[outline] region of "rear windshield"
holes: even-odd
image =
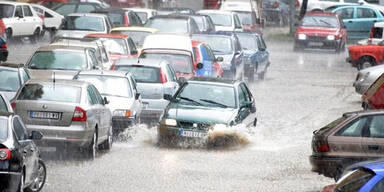
[[[94,85],[103,96],[110,96],[125,97],[130,98],[132,97],[132,93],[130,87],[129,81],[127,78],[123,77],[119,77],[100,75],[78,75],[77,80],[88,82]]]
[[[109,17],[113,24],[114,25],[119,26],[124,25],[124,17],[123,17],[124,15],[123,14],[115,13],[108,13],[108,17]]]
[[[193,63],[192,65],[191,57],[187,55],[179,54],[159,53],[144,53],[139,57],[143,58],[161,60],[165,60],[171,63],[172,66],[176,72],[190,74],[188,73],[192,73],[192,69]]]
[[[8,137],[8,120],[4,118],[0,118],[0,141],[3,141],[7,139]]]
[[[0,18],[8,18],[13,17],[14,7],[13,5],[1,4],[0,5]]]
[[[160,73],[158,68],[153,67],[137,66],[116,66],[115,70],[122,71],[130,72],[134,77],[136,81],[136,82],[147,83],[160,83],[160,77],[159,73]]]
[[[203,13],[210,16],[213,22],[216,26],[224,26],[228,27],[232,26],[232,16],[228,14],[212,13]]]
[[[33,69],[41,69],[62,70],[79,70],[86,69],[87,67],[85,53],[80,51],[41,51],[35,53],[28,64],[28,68]]]
[[[242,48],[244,50],[258,50],[257,39],[258,38],[252,35],[238,35],[239,40]]]
[[[128,47],[127,47],[124,39],[118,38],[100,38],[103,42],[103,44],[108,52],[112,54],[127,55],[128,53]]]
[[[66,18],[64,24],[62,28],[64,30],[72,30],[91,31],[104,31],[105,28],[103,20],[101,17],[97,17],[79,16],[69,16],[67,17]]]
[[[136,45],[137,46],[142,48],[145,38],[149,35],[153,33],[142,31],[112,31],[112,33],[119,34],[123,34],[127,35],[132,38],[132,39]]]
[[[67,85],[62,85],[51,83],[53,84],[28,84],[23,87],[18,98],[18,100],[30,100],[49,101],[63,102],[76,103],[80,103],[81,88]]]
[[[188,21],[183,19],[169,19],[161,18],[158,18],[154,19],[149,19],[147,23],[146,22],[145,27],[148,27],[157,29],[159,32],[163,33],[188,33]]]
[[[18,71],[5,69],[0,69],[0,91],[16,92],[19,89],[20,85],[20,81]]]
[[[360,188],[364,185],[375,175],[373,172],[366,170],[362,169],[358,169],[351,172],[342,177],[337,183],[335,188],[337,192],[344,192],[359,191]]]

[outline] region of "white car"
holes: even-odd
[[[5,25],[6,29],[6,35],[7,39],[14,37],[23,37],[28,36],[31,40],[36,41],[40,38],[41,33],[43,29],[43,20],[39,17],[30,4],[17,2],[1,1],[0,3],[1,17]]]
[[[33,9],[43,18],[43,26],[44,30],[46,30],[53,34],[58,30],[64,19],[64,16],[63,16],[56,12],[52,10],[41,5],[36,4],[32,4]]]
[[[215,10],[201,10],[197,12],[199,14],[206,15],[210,16],[215,26],[216,31],[231,31],[242,32],[243,30],[241,22],[237,13],[229,11]]]
[[[124,9],[133,11],[134,12],[139,16],[143,24],[145,24],[146,21],[150,18],[156,15],[157,15],[157,11],[153,9],[141,8],[124,8]]]

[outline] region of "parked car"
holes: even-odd
[[[43,31],[48,31],[50,34],[52,38],[63,22],[64,20],[64,16],[61,15],[52,10],[41,5],[36,4],[32,4],[33,9],[35,10],[38,15],[42,18],[43,22]]]
[[[166,60],[171,63],[172,67],[176,72],[178,77],[183,77],[187,79],[194,77],[196,73],[197,67],[204,67],[200,65],[195,64],[195,63],[192,45],[192,41],[190,37],[186,35],[162,34],[154,34],[146,37],[144,43],[143,48],[138,58]]]
[[[70,14],[65,17],[65,20],[63,24],[57,32],[56,36],[61,37],[69,37],[82,38],[86,35],[90,33],[107,33],[111,30],[112,26],[108,17],[108,16],[100,14],[88,13],[73,13],[75,14]]]
[[[121,132],[125,129],[132,125],[136,125],[140,123],[140,117],[142,108],[141,103],[141,98],[140,94],[137,89],[136,81],[134,80],[132,75],[126,72],[122,71],[84,71],[77,74],[74,78],[75,80],[84,81],[93,84],[97,88],[100,93],[102,97],[108,97],[109,103],[105,106],[109,108],[112,115],[112,125],[114,136]]]
[[[78,1],[80,2],[73,2],[61,3],[56,6],[52,7],[51,9],[56,12],[64,16],[67,16],[68,14],[77,13],[90,13],[95,10],[105,9],[109,7],[107,7],[99,3],[95,2],[82,2]]]
[[[219,34],[211,35],[203,34],[193,35],[192,38],[194,40],[205,42],[211,47],[216,57],[223,57],[223,61],[219,63],[222,68],[224,72],[223,77],[233,79],[243,79],[244,75],[244,70],[243,55],[244,53],[241,47],[240,42],[237,36],[233,33],[226,34]]]
[[[368,39],[364,39],[357,42],[357,44],[362,45],[373,44],[377,44],[383,41],[384,39],[383,32],[384,26],[384,22],[375,22],[372,27],[370,31],[369,37]]]
[[[23,64],[2,63],[1,65],[0,63],[0,93],[1,93],[5,96],[7,100],[9,100],[13,99],[16,93],[21,86],[31,78],[25,69]]]
[[[157,10],[145,8],[123,8],[126,9],[131,10],[135,12],[140,18],[142,22],[143,26],[145,24],[148,19],[156,15],[157,15]]]
[[[212,20],[209,16],[205,15],[188,15],[193,18],[198,26],[200,32],[203,33],[214,33],[216,31],[215,26]]]
[[[223,69],[221,67],[218,63],[218,61],[222,61],[223,59],[222,57],[216,58],[212,50],[207,43],[193,40],[192,43],[195,59],[195,65],[202,65],[202,67],[195,66],[195,68],[201,68],[197,70],[196,71],[196,76],[199,77],[222,77],[223,73]]]
[[[97,39],[102,41],[102,43],[105,47],[109,54],[109,57],[111,61],[111,63],[113,63],[117,60],[123,58],[137,58],[138,56],[138,52],[136,48],[136,46],[132,39],[127,35],[121,34],[93,34],[93,33],[85,36],[85,38]]]
[[[330,10],[330,8],[334,8],[343,6],[354,5],[363,5],[372,7],[381,10],[379,11],[383,11],[383,7],[379,5],[373,4],[371,0],[310,0],[312,1],[308,1],[307,10],[319,12]]]
[[[369,34],[374,22],[384,21],[384,16],[380,12],[380,11],[376,9],[369,6],[355,5],[351,6],[344,6],[336,8],[331,12],[338,14],[343,21],[343,22],[346,27],[348,34],[348,39],[365,39],[369,37]]]
[[[0,112],[6,112],[13,113],[13,109],[7,97],[1,92],[0,93]]]
[[[378,65],[380,66],[376,66],[363,69],[358,72],[355,82],[353,84],[354,88],[355,86],[355,91],[361,95],[365,93],[368,89],[384,72],[384,65]]]
[[[353,45],[348,47],[348,52],[349,54],[346,60],[348,62],[354,67],[357,67],[358,70],[361,70],[370,67],[382,64],[384,61],[384,57],[383,59],[382,54],[384,50],[384,42],[382,43],[375,44],[357,45]]]
[[[0,62],[2,62],[7,61],[8,57],[8,46],[6,40],[2,37],[0,35]]]
[[[144,26],[147,27],[154,28],[158,30],[158,33],[164,33],[183,34],[189,34],[189,35],[193,34],[200,33],[198,26],[193,18],[188,16],[182,15],[157,15],[153,17],[152,17],[148,20]]]
[[[264,80],[267,70],[270,64],[269,56],[269,52],[267,51],[267,47],[262,36],[254,33],[237,33],[237,35],[241,45],[241,47],[244,53],[243,55],[244,69],[245,75],[251,83],[255,80],[255,75],[257,75],[257,79]]]
[[[124,34],[129,36],[134,42],[137,48],[141,50],[143,46],[145,38],[149,35],[157,32],[157,29],[144,27],[119,27],[117,28],[113,28],[111,31],[112,34]]]
[[[37,146],[54,148],[57,152],[57,147],[67,147],[82,150],[88,158],[95,158],[99,146],[105,149],[110,149],[112,146],[112,133],[111,112],[106,106],[109,102],[105,96],[103,99],[96,87],[91,84],[84,82],[72,80],[49,79],[45,80],[40,79],[38,80],[30,80],[19,90],[12,104],[14,108],[15,113],[21,116],[26,125],[28,132],[39,131],[43,133],[44,137],[41,141],[37,142]]]
[[[332,122],[320,129],[314,131],[312,142],[312,154],[310,157],[310,162],[312,166],[312,170],[327,177],[338,179],[343,170],[343,169],[356,162],[378,158],[382,158],[383,156],[381,152],[384,146],[382,140],[384,132],[383,130],[384,111],[377,110],[375,111],[361,111],[345,113],[343,116]]]
[[[210,10],[201,10],[197,12],[198,14],[207,15],[210,17],[215,25],[215,30],[218,31],[243,31],[241,22],[237,13],[232,12],[228,11]]]
[[[83,70],[102,69],[102,65],[99,61],[96,55],[97,50],[91,48],[76,46],[50,45],[46,45],[39,48],[32,56],[27,63],[26,66],[27,69],[32,78],[65,79],[72,79],[79,71]],[[69,60],[74,62],[68,62]]]
[[[107,9],[95,10],[91,12],[94,13],[95,13],[107,15],[110,19],[113,27],[122,27],[137,26],[141,26],[143,25],[141,20],[139,16],[133,11],[121,8],[109,8]]]
[[[35,141],[42,139],[43,135],[39,132],[33,131],[28,135],[26,127],[20,117],[12,113],[0,112],[0,166],[0,191],[39,191],[44,187],[47,172],[45,164],[41,158],[39,150],[36,146]]]
[[[285,1],[279,0],[262,0],[263,15],[268,23],[276,23],[277,25],[282,27],[283,26],[287,25],[289,21],[289,5],[284,2]]]
[[[348,35],[347,36],[347,31],[341,19],[338,14],[332,13],[325,13],[311,12],[306,14],[296,29],[295,36],[294,50],[300,50],[306,48],[320,48],[333,49],[338,52],[345,50],[345,47]]]
[[[181,139],[195,138],[204,139],[208,136],[210,130],[216,125],[232,126],[242,123],[248,127],[255,126],[257,122],[255,100],[244,82],[212,78],[195,78],[183,84],[174,96],[164,94],[164,98],[170,101],[166,109],[158,127],[158,131],[159,143],[171,144],[175,144]]]
[[[157,123],[162,115],[164,110],[168,103],[168,101],[163,99],[163,94],[168,94],[172,95],[176,92],[179,87],[178,79],[175,72],[172,67],[170,63],[164,60],[142,59],[122,59],[113,64],[112,70],[128,72],[132,75],[137,83],[137,89],[140,94],[142,98],[142,107],[140,119],[144,122],[152,122]]]
[[[1,18],[6,28],[5,33],[6,38],[9,39],[20,37],[24,37],[28,36],[34,42],[38,41],[40,37],[43,30],[43,20],[39,17],[30,4],[18,2],[4,1],[0,1],[0,10],[5,10],[1,14],[0,18]]]

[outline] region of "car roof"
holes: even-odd
[[[110,31],[143,31],[147,32],[156,33],[158,30],[154,28],[144,27],[117,27],[115,28],[114,28]]]
[[[220,84],[229,86],[233,86],[239,82],[238,80],[234,80],[225,78],[219,78],[201,77],[193,77],[187,82],[195,83],[205,83],[216,84]]]
[[[164,60],[154,59],[121,59],[117,61],[116,61],[115,65],[129,65],[146,66],[155,67],[159,67],[163,64],[168,64],[168,62]]]
[[[157,11],[154,9],[143,8],[137,7],[132,7],[128,8],[124,8],[122,9],[131,10],[135,12],[148,12]]]
[[[129,76],[129,72],[119,71],[112,71],[108,70],[104,71],[100,70],[88,70],[86,71],[81,71],[75,76],[80,75],[92,75],[109,76],[121,77],[125,77]]]
[[[379,27],[384,28],[384,22],[375,22],[374,25],[374,27]]]
[[[380,114],[384,114],[384,110],[361,110],[357,111],[353,111],[344,113],[343,116],[361,115],[359,116],[363,115],[371,115]]]
[[[14,6],[19,5],[31,5],[28,3],[21,2],[7,1],[0,1],[0,4],[3,4],[16,5]]]
[[[90,48],[88,47],[97,48],[99,47],[96,41],[91,41],[84,39],[60,39],[50,44],[51,45],[66,46],[77,47]]]
[[[231,38],[232,35],[222,34],[193,34],[192,37],[194,36],[198,36],[211,37],[222,37]]]
[[[48,84],[52,83],[62,85],[66,85],[78,87],[82,87],[89,84],[90,83],[75,80],[57,79],[56,78],[54,83],[53,80],[54,79],[31,79],[27,81],[26,84],[38,84],[36,83],[44,84]]]
[[[184,50],[192,52],[193,52],[193,50],[191,40],[192,40],[190,36],[186,35],[176,34],[165,34],[161,33],[163,34],[153,34],[149,35],[145,38],[142,50],[149,49],[165,49]]]
[[[91,12],[94,13],[103,13],[118,12],[129,12],[133,10],[129,10],[117,7],[108,7],[110,8],[101,9],[97,9]]]
[[[112,33],[107,34],[95,33],[90,33],[92,34],[88,34],[84,37],[86,38],[89,37],[93,37],[108,38],[114,38],[125,39],[129,36],[128,35],[122,34],[110,34]]]
[[[82,51],[87,48],[85,47],[76,46],[66,45],[59,45],[49,44],[51,45],[42,46],[36,51],[50,51],[59,50],[78,51]]]

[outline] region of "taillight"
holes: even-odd
[[[167,78],[164,72],[162,72],[164,71],[160,69],[160,73],[161,83],[163,83],[163,84],[167,82]]]
[[[329,148],[330,149],[328,144],[326,140],[324,139],[322,140],[318,140],[316,144],[317,153],[318,152],[329,152]]]
[[[11,156],[11,153],[9,149],[5,148],[0,148],[0,161],[10,160]]]
[[[1,45],[2,50],[3,49],[7,49],[8,48],[6,43],[5,43]]]
[[[87,121],[86,111],[84,110],[80,107],[76,106],[74,112],[73,116],[72,121],[78,121],[83,122]]]
[[[276,0],[272,6],[274,8],[278,8],[279,6],[279,4]]]
[[[14,111],[16,108],[16,104],[13,100],[13,102],[11,102],[11,106]]]

